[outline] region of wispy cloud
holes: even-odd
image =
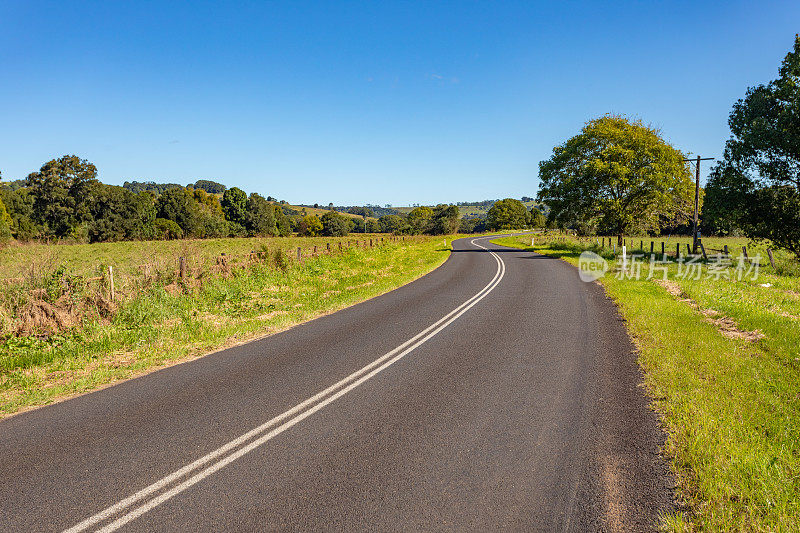
[[[460,79],[456,77],[452,76],[447,76],[435,73],[431,73],[426,76],[429,79],[436,81],[440,83],[446,83],[448,82],[454,84],[460,83]]]

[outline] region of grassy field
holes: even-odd
[[[319,251],[329,243],[337,247],[339,242],[346,244],[370,239],[377,240],[390,238],[385,234],[353,234],[347,237],[283,237],[194,239],[83,244],[16,244],[0,248],[0,280],[33,275],[39,271],[52,271],[60,265],[67,265],[70,273],[83,276],[95,276],[101,267],[111,265],[122,276],[139,276],[148,268],[166,268],[171,265],[177,268],[178,258],[184,256],[195,269],[215,262],[217,258],[224,252],[233,263],[247,263],[251,252],[266,249],[272,251],[279,249],[295,253],[299,246],[305,256],[313,253],[313,247],[317,246]]]
[[[654,409],[659,413],[668,436],[665,448],[678,480],[678,495],[690,511],[663,518],[663,528],[673,531],[796,531],[800,530],[800,310],[800,278],[781,274],[765,266],[754,280],[752,272],[739,280],[734,268],[726,269],[730,279],[704,269],[699,279],[680,279],[677,263],[668,264],[668,281],[663,282],[663,271],[654,269],[652,280],[648,263],[643,264],[640,278],[613,273],[620,266],[609,250],[571,239],[559,243],[537,235],[534,247],[530,247],[530,237],[496,239],[496,243],[538,251],[577,264],[580,253],[589,246],[609,260],[610,272],[600,280],[617,303],[640,353],[639,359]],[[740,247],[742,242],[731,239],[713,243]]]
[[[352,239],[229,239],[60,246],[20,246],[3,249],[1,271],[5,277],[29,269],[26,263],[39,262],[39,277],[28,276],[22,284],[0,286],[0,308],[11,309],[17,297],[28,298],[16,311],[57,308],[66,313],[86,301],[77,319],[66,326],[43,334],[7,334],[0,338],[0,416],[133,376],[158,367],[201,355],[222,347],[275,332],[386,292],[428,273],[448,258],[450,238],[435,237],[375,238],[373,248],[361,241],[355,246]],[[117,265],[120,293],[107,312],[97,302],[103,296],[92,291],[75,274],[94,274],[101,263]],[[177,277],[176,266],[178,254],[191,258],[192,267],[184,280]],[[301,246],[306,256],[299,264],[296,259],[296,247]],[[221,265],[215,261],[224,250],[229,261]],[[251,259],[250,250],[269,250]],[[147,273],[136,265],[141,261],[150,266]],[[332,253],[323,253],[328,242],[332,243]],[[46,266],[57,269],[48,279]],[[308,257],[316,244],[319,255]],[[98,312],[87,312],[95,304]]]

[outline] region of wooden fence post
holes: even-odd
[[[185,279],[186,275],[186,262],[185,257],[181,256],[180,258],[179,256],[179,274],[181,280]]]
[[[665,245],[664,241],[661,241],[661,248],[662,258],[665,254]]]
[[[652,254],[654,250],[654,241],[651,240],[650,253]]]
[[[708,259],[704,246],[702,243],[702,241],[698,239],[698,245],[700,246],[701,250],[704,260],[706,260],[707,262]]]
[[[686,243],[687,251],[687,256],[689,256],[693,253],[691,253],[691,248],[689,244],[690,243]]]
[[[742,249],[743,255],[745,260],[746,260],[750,259],[748,257],[746,246],[743,246]]]
[[[775,267],[773,253],[771,249],[772,248],[767,248],[768,257],[771,265],[774,270]]]
[[[680,243],[676,243],[676,257],[680,257]]]
[[[113,301],[115,300],[115,289],[114,285],[113,268],[110,264],[108,267],[109,278],[110,290],[110,300]],[[771,253],[770,256],[771,258]]]
[[[327,252],[330,253],[330,243],[328,243],[330,242],[326,243],[327,247]]]

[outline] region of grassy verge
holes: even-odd
[[[800,279],[762,270],[755,280],[751,275],[738,280],[735,271],[729,268],[730,279],[710,277],[705,270],[699,279],[681,279],[677,264],[668,265],[668,282],[659,281],[664,272],[654,270],[653,279],[647,280],[651,270],[645,262],[639,280],[613,274],[619,266],[607,249],[591,246],[609,260],[611,270],[601,281],[609,295],[615,299],[640,352],[639,360],[645,372],[646,385],[669,436],[665,448],[679,483],[678,494],[690,511],[664,518],[663,528],[674,531],[796,531],[800,529],[800,317]],[[500,238],[493,242],[559,257],[575,265],[587,245],[576,241],[554,242],[539,237],[532,248],[530,238]]]
[[[132,270],[127,284],[132,290],[110,316],[86,316],[77,326],[49,335],[6,335],[0,342],[0,417],[31,406],[43,405],[64,396],[85,391],[178,361],[202,355],[212,350],[274,332],[384,293],[424,275],[443,263],[448,257],[451,238],[407,237],[405,241],[393,240],[372,247],[361,245],[346,247],[339,251],[337,242],[331,238],[314,245],[310,240],[301,241],[304,248],[319,246],[320,255],[305,258],[300,264],[281,247],[266,260],[227,264],[224,269],[202,270],[189,281],[176,280],[173,266],[150,284],[136,283],[137,277]],[[85,257],[77,247],[60,253],[76,254],[77,259],[68,265],[79,271],[84,267],[89,272],[101,253],[110,254],[120,262],[131,255],[131,247],[140,243],[117,243],[84,250],[95,259]],[[194,258],[218,257],[221,248],[232,258],[231,246],[253,247],[254,243],[244,239],[230,239],[214,248],[212,242],[174,244],[170,246],[202,246],[204,251],[195,251]],[[160,258],[174,264],[171,251],[162,253]],[[325,241],[334,243],[331,254],[324,253]],[[285,241],[279,243],[285,247],[298,243]]]

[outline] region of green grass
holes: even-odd
[[[669,266],[670,278],[682,292],[678,299],[652,280],[619,279],[609,274],[601,280],[608,294],[615,300],[640,351],[639,359],[654,408],[659,413],[668,436],[664,451],[670,457],[678,483],[678,495],[691,511],[685,514],[665,517],[663,527],[668,530],[749,531],[800,531],[800,278],[780,275],[766,267],[756,280],[716,279],[676,280],[677,265]],[[587,244],[575,241],[551,242],[540,236],[533,248],[528,238],[498,238],[495,242],[559,257],[575,265]],[[713,319],[729,317],[740,331],[760,331],[765,337],[756,341],[726,337]],[[709,318],[700,313],[704,310],[720,313]],[[642,278],[646,278],[650,268],[644,265]],[[691,299],[697,307],[692,306],[684,300]]]
[[[387,242],[373,248],[352,247],[305,259],[300,265],[292,259],[284,271],[269,261],[242,264],[226,274],[203,271],[201,279],[188,282],[184,291],[179,281],[170,283],[172,294],[165,289],[166,281],[144,286],[126,298],[120,309],[108,319],[88,318],[77,328],[44,338],[7,336],[0,343],[0,417],[30,406],[43,405],[63,396],[88,390],[184,359],[199,356],[219,348],[281,330],[293,325],[379,295],[422,276],[444,262],[449,254],[450,237],[444,242],[442,237],[406,237],[405,242],[385,237]],[[20,262],[33,257],[39,252],[58,255],[58,263],[80,272],[92,272],[99,261],[113,262],[134,281],[138,270],[124,264],[146,253],[155,261],[173,261],[176,254],[191,250],[196,260],[216,258],[223,249],[231,255],[246,253],[263,240],[239,239],[220,239],[203,241],[61,246],[55,251],[39,246],[3,250],[6,261],[10,255]],[[318,245],[322,251],[324,243],[335,239],[265,240],[272,250]]]
[[[748,257],[759,256],[762,265],[769,265],[767,250],[770,246],[768,242],[755,242],[745,237],[703,237],[702,241],[709,257],[722,252],[727,244],[730,257],[736,259],[743,254],[742,248],[747,247]],[[654,244],[654,251],[659,254],[661,250],[661,243],[664,242],[665,251],[669,254],[675,255],[676,244],[680,244],[681,253],[685,255],[687,243],[691,248],[692,240],[689,236],[671,236],[659,237],[635,236],[624,238],[628,247],[634,253],[642,250],[649,254],[651,240]],[[795,276],[800,275],[800,263],[791,253],[779,250],[775,250],[773,254],[777,272]],[[596,241],[597,238],[586,238],[585,241]],[[616,236],[611,240],[616,243]]]
[[[248,262],[250,252],[265,247],[271,250],[280,249],[293,251],[300,246],[305,254],[311,253],[313,246],[324,247],[327,243],[352,242],[356,240],[389,238],[386,234],[352,234],[347,237],[290,237],[190,239],[157,241],[138,241],[86,244],[14,244],[0,248],[0,279],[20,277],[37,270],[50,271],[63,264],[68,265],[72,274],[89,276],[94,275],[99,265],[112,265],[119,274],[138,276],[145,267],[177,266],[178,257],[182,255],[198,265],[212,263],[221,253],[225,253],[235,262]]]

